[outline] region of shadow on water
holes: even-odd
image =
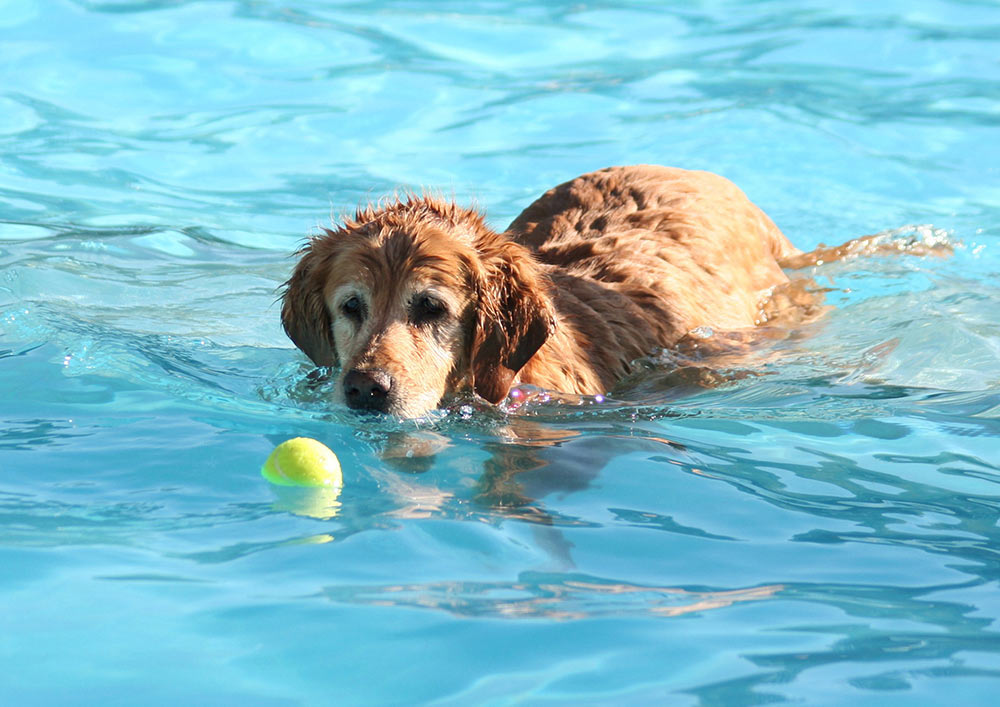
[[[752,391],[725,390],[703,394],[699,405],[680,399],[657,409],[611,401],[576,406],[551,400],[523,405],[480,429],[450,418],[436,424],[433,432],[448,438],[471,434],[488,456],[481,463],[470,504],[450,497],[432,515],[493,523],[523,521],[543,529],[533,537],[559,570],[522,572],[515,581],[342,584],[326,587],[317,596],[336,603],[428,609],[467,618],[579,620],[636,616],[678,619],[768,601],[776,633],[816,636],[813,646],[785,651],[757,646],[740,655],[756,669],[745,677],[705,683],[685,691],[707,704],[782,701],[802,676],[860,661],[868,668],[849,680],[855,688],[902,692],[931,676],[1000,678],[1000,669],[962,656],[1000,654],[1000,633],[971,597],[990,591],[1000,577],[1000,467],[992,458],[969,452],[895,453],[927,423],[966,436],[1000,439],[1000,395],[992,391],[954,392],[869,383],[844,384],[828,377],[784,381],[798,390],[777,409],[731,406],[725,401],[753,399]],[[940,564],[965,576],[965,581],[925,581],[912,586],[874,583],[784,581],[748,586],[657,585],[583,573],[575,568],[570,533],[599,531],[609,524],[722,543],[743,543],[746,539],[638,508],[611,507],[602,521],[563,512],[561,498],[586,491],[617,458],[637,452],[677,470],[727,484],[739,493],[817,527],[788,534],[788,543],[857,546],[861,554],[876,545],[940,557]],[[824,443],[841,438],[859,440],[873,452],[856,456],[829,452]],[[768,452],[769,436],[777,431],[798,448],[792,458]],[[796,490],[799,481],[829,486],[826,492]],[[801,619],[808,604],[828,620]],[[405,444],[404,434],[381,438]],[[962,492],[968,480],[978,484]],[[770,380],[747,384],[771,386]],[[436,466],[423,461],[429,474]]]

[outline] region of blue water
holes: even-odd
[[[803,1],[658,3],[229,0],[9,0],[0,7],[0,704],[692,704],[992,704],[1000,689],[1000,14],[993,0]],[[466,400],[419,424],[364,420],[329,405],[279,326],[275,292],[292,268],[291,252],[332,218],[396,189],[428,187],[481,207],[498,229],[549,186],[602,166],[641,162],[710,169],[735,180],[803,249],[871,233],[951,244],[952,257],[868,257],[809,270],[835,309],[801,336],[772,342],[754,372],[718,389],[683,395],[662,386],[663,359],[604,403],[543,398],[501,411]],[[342,459],[346,485],[339,499],[278,495],[258,471],[275,443],[302,434],[325,441]],[[389,460],[384,450],[411,447],[439,453]]]

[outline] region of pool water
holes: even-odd
[[[1000,690],[1000,17],[993,1],[942,0],[632,3],[243,0],[12,0],[0,10],[0,698],[2,704],[749,704],[991,704]],[[712,170],[735,180],[804,249],[883,231],[889,240],[947,244],[951,256],[870,256],[807,269],[834,307],[823,320],[763,345],[755,366],[717,389],[681,392],[663,383],[672,356],[655,356],[607,399],[571,399],[530,389],[499,409],[461,398],[419,423],[363,418],[334,407],[279,327],[278,291],[304,238],[361,203],[401,189],[431,188],[480,207],[498,230],[543,190],[591,169],[640,161]],[[295,435],[315,437],[338,451],[346,479],[341,496],[278,492],[259,473],[273,446]]]

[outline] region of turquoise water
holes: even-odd
[[[600,3],[49,0],[12,0],[0,6],[0,698],[3,704],[702,704],[990,704],[1000,690],[1000,63],[1000,13],[992,1]],[[587,170],[638,161],[710,169],[734,179],[803,249],[871,233],[950,243],[952,257],[870,257],[809,270],[836,309],[802,336],[771,343],[753,375],[716,390],[685,394],[662,386],[663,359],[604,402],[532,398],[499,411],[465,399],[420,424],[366,420],[329,406],[279,326],[275,291],[291,270],[291,252],[330,218],[398,188],[430,187],[482,208],[500,229],[543,190]],[[258,471],[274,444],[300,434],[325,441],[342,457],[346,487],[338,500],[276,494]],[[382,452],[408,446],[438,449],[435,456],[386,459]]]

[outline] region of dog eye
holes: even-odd
[[[415,323],[422,323],[434,321],[443,317],[447,312],[447,308],[441,301],[429,296],[422,296],[415,299],[412,306],[412,317]]]
[[[341,311],[348,317],[360,321],[364,316],[364,305],[360,298],[356,296],[352,296],[341,304]]]

